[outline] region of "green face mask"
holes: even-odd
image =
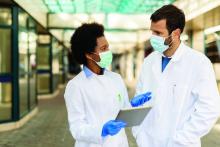
[[[98,62],[94,61],[102,68],[106,68],[111,65],[113,56],[111,51],[110,50],[103,52],[99,53],[100,61]]]
[[[172,42],[168,45],[165,44],[165,39],[167,39],[160,36],[152,35],[150,39],[151,46],[155,49],[153,50],[155,50],[161,53],[162,53],[168,49],[170,44],[172,43]]]

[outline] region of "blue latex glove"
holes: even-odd
[[[132,106],[132,107],[136,107],[141,105],[150,100],[152,96],[150,95],[153,93],[150,92],[148,92],[143,94],[133,97],[135,98],[132,98],[130,102]]]
[[[104,137],[108,135],[111,135],[112,136],[117,134],[120,130],[126,126],[126,123],[118,120],[111,120],[106,123],[104,125],[102,129],[102,133],[101,136]]]

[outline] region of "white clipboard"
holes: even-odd
[[[136,107],[121,109],[118,114],[116,118],[116,120],[120,120],[125,122],[126,123],[127,123],[126,127],[131,127],[135,126],[140,125],[145,118],[147,114],[148,114],[152,107],[150,106],[139,106],[141,107]]]

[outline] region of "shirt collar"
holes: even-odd
[[[90,70],[87,66],[83,65],[83,70],[87,78],[91,77],[94,73]],[[106,69],[105,68],[101,69],[103,70],[103,75]]]
[[[89,68],[84,65],[83,68],[83,70],[87,78],[91,77],[93,73]]]

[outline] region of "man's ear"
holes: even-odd
[[[178,27],[177,29],[173,31],[173,33],[174,37],[178,37],[179,38],[181,34],[181,31]]]

